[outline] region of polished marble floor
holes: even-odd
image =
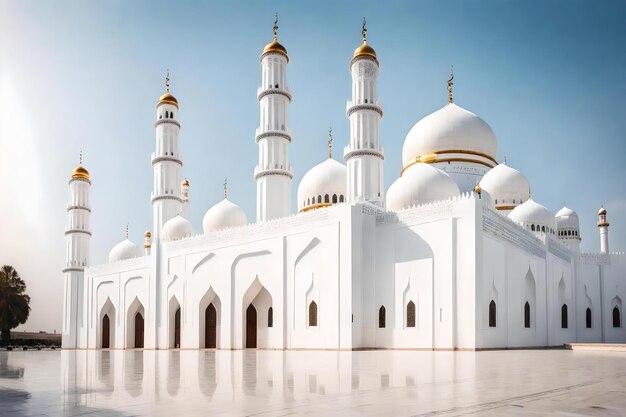
[[[114,351],[26,351],[0,352],[0,416],[7,416],[198,416],[279,416],[302,415],[345,416],[454,416],[463,415],[486,416],[520,415],[595,416],[605,415],[626,416],[626,353],[553,350],[462,352],[378,351],[343,352],[331,351]]]

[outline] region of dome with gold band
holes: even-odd
[[[273,41],[265,46],[263,50],[263,54],[271,52],[274,52],[282,54],[286,56],[287,56],[287,51],[285,47],[276,40],[278,39],[274,39]]]
[[[71,178],[73,179],[77,179],[90,180],[90,175],[87,169],[81,164],[78,165],[72,172]]]

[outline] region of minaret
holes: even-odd
[[[151,255],[151,246],[152,241],[151,240],[152,235],[150,231],[148,229],[144,234],[144,249],[146,257]]]
[[[258,90],[258,98],[260,106],[260,125],[256,132],[256,142],[259,147],[259,161],[254,173],[257,184],[257,221],[264,221],[291,215],[291,184],[293,175],[288,160],[288,147],[291,142],[291,134],[287,126],[288,116],[288,107],[292,97],[286,79],[286,70],[289,59],[286,49],[277,41],[278,22],[276,17],[273,28],[274,38],[272,42],[266,45],[260,58],[262,69],[262,85]]]
[[[89,206],[89,192],[91,185],[89,173],[82,164],[82,151],[79,164],[73,171],[69,182],[70,198],[67,209],[68,215],[68,224],[65,231],[67,252],[65,266],[63,270],[65,283],[65,297],[63,315],[62,346],[66,348],[73,348],[78,346],[82,321],[84,297],[84,270],[89,264],[89,250],[91,234],[89,223],[91,210]]]
[[[608,230],[609,224],[607,220],[607,211],[602,207],[598,213],[599,219],[597,225],[599,229],[600,233],[600,249],[601,253],[609,253],[609,247]]]
[[[182,161],[179,151],[179,138],[180,124],[178,120],[179,105],[176,99],[169,91],[169,72],[165,81],[166,92],[160,98],[156,106],[157,114],[157,119],[154,125],[156,132],[156,151],[152,156],[152,163],[154,178],[152,195],[153,217],[153,236],[157,242],[160,238],[162,226],[170,219],[181,213],[183,202],[181,195],[180,182],[179,178]]]
[[[182,207],[182,211],[181,215],[186,219],[188,219],[189,200],[189,191],[190,184],[189,182],[186,178],[181,184]]]
[[[379,64],[374,49],[367,44],[366,31],[366,22],[363,18],[362,35],[363,44],[356,49],[349,66],[352,77],[352,99],[348,101],[346,114],[350,121],[350,140],[344,151],[344,158],[347,163],[347,198],[349,202],[360,201],[367,201],[380,207],[384,207],[383,170],[384,153],[380,142],[379,127],[383,112],[377,93],[377,79],[379,71]]]

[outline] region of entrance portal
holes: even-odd
[[[109,317],[106,313],[102,320],[102,348],[109,348],[110,346],[110,321]]]
[[[246,348],[257,348],[257,312],[255,307],[251,303],[246,310]]]
[[[216,348],[216,340],[217,312],[215,307],[211,302],[205,311],[205,348]]]
[[[137,312],[135,316],[135,333],[134,348],[144,348],[144,319],[140,312]]]

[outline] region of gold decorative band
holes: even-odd
[[[473,151],[461,150],[444,150],[421,155],[415,158],[415,160],[405,166],[400,172],[400,176],[402,176],[405,170],[417,163],[425,163],[448,162],[467,162],[480,164],[492,169],[498,162],[490,156],[483,153]],[[480,156],[494,163],[495,165],[489,163],[481,160],[469,158],[438,158],[438,154],[464,154]]]
[[[510,206],[499,206],[495,208],[498,210],[512,210],[517,206],[513,206],[509,205]]]
[[[318,204],[314,204],[307,206],[303,208],[299,211],[300,213],[309,211],[325,207],[331,206],[334,204],[332,203],[320,203]]]

